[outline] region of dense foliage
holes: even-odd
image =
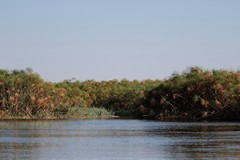
[[[162,81],[158,80],[133,81],[129,81],[125,79],[120,81],[116,80],[98,82],[91,80],[83,82],[70,80],[57,83],[53,83],[42,80],[38,74],[33,73],[31,69],[7,71],[8,70],[0,70],[0,114],[2,118],[11,117],[26,117],[33,118],[50,117],[55,118],[68,117],[75,118],[92,116],[94,117],[109,116],[113,114],[122,116],[144,118],[172,119],[193,120],[211,119],[216,120],[239,120],[240,114],[240,72],[235,72],[223,70],[215,70],[211,71],[203,70],[198,67],[193,67],[184,73],[180,74],[175,74],[168,79]]]
[[[116,80],[98,82],[91,80],[83,82],[67,80],[59,83],[44,82],[38,74],[32,72],[30,68],[25,70],[16,70],[12,71],[0,70],[0,111],[2,117],[76,117],[80,117],[92,115],[101,112],[99,115],[104,114],[111,114],[106,112],[106,108],[109,112],[113,111],[115,114],[123,116],[133,116],[137,108],[136,108],[135,104],[145,97],[145,93],[156,87],[160,84],[160,81],[154,81],[148,80],[140,82],[124,80],[120,81]]]
[[[215,70],[211,71],[203,70],[198,67],[193,67],[189,69],[189,70],[182,74],[174,74],[170,79],[166,80],[157,87],[155,88],[148,94],[147,99],[141,106],[139,111],[141,115],[145,115],[144,114],[156,117],[160,119],[170,119],[168,118],[187,120],[204,120],[202,119],[211,120],[240,120],[240,72],[235,72],[223,70]]]

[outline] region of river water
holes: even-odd
[[[95,160],[143,160],[165,159],[167,160],[176,159],[240,159],[240,123],[207,123],[203,122],[199,123],[177,122],[162,122],[134,120],[58,120],[53,121],[0,121],[0,159],[8,160],[9,159],[30,159],[57,160],[66,159],[73,160],[78,159]]]

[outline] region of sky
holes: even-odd
[[[0,68],[10,70],[32,68],[34,72],[39,73],[44,80],[56,82],[68,79],[75,78],[81,81],[92,79],[99,81],[103,80],[118,79],[140,80],[149,79],[163,79],[169,77],[172,73],[176,72],[180,73],[189,67],[194,66],[199,66],[205,69],[223,69],[236,70],[240,69],[240,0],[20,0],[0,0]]]

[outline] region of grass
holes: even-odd
[[[106,108],[101,108],[91,107],[87,108],[77,107],[73,107],[75,108],[71,108],[66,115],[66,117],[75,118],[90,118],[88,119],[95,118],[109,118],[113,117],[114,113],[105,109]]]
[[[108,111],[107,109],[103,108],[90,107],[86,108],[80,107],[73,107],[66,110],[57,110],[59,111],[55,112],[55,115],[49,114],[51,113],[40,114],[33,116],[15,116],[10,114],[6,114],[6,113],[1,115],[1,119],[10,119],[15,120],[13,119],[19,120],[24,119],[28,120],[28,119],[32,120],[37,119],[35,120],[46,119],[50,120],[59,119],[98,119],[113,118],[117,118],[112,111]]]

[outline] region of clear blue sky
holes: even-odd
[[[131,80],[136,79],[140,80],[145,79],[162,79],[167,77],[176,71],[181,72],[188,67],[197,65],[207,69],[216,69],[223,68],[236,70],[240,68],[240,0],[83,0],[0,0],[0,68],[5,69],[24,69],[29,67],[42,76],[45,80],[52,81],[60,81],[66,79],[76,78],[79,80],[93,79],[98,80],[121,79],[126,78]]]

